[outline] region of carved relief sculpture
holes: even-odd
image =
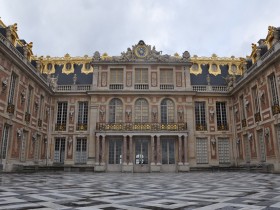
[[[102,72],[101,75],[101,85],[102,87],[106,87],[107,85],[107,72]]]
[[[156,72],[152,72],[151,75],[151,85],[152,87],[156,87],[157,85],[157,73]]]
[[[126,72],[126,85],[127,87],[131,87],[132,85],[132,72]]]
[[[176,72],[176,86],[178,87],[182,87],[182,73],[180,72]]]

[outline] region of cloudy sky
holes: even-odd
[[[63,56],[67,53],[73,56],[93,55],[94,51],[106,52],[110,55],[118,55],[123,51],[135,44],[140,40],[144,40],[146,44],[155,45],[157,50],[167,54],[181,53],[187,50],[193,55],[204,56],[210,56],[214,53],[221,57],[234,55],[238,57],[250,54],[251,43],[255,43],[261,38],[266,38],[268,25],[280,26],[280,0],[274,0],[101,0],[30,0],[26,1],[20,0],[0,0],[0,16],[3,22],[7,25],[18,23],[18,35],[28,42],[33,41],[33,54],[40,55]]]

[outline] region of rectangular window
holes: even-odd
[[[111,69],[110,72],[110,84],[123,84],[123,69]]]
[[[76,164],[86,164],[87,160],[87,139],[85,138],[77,138],[76,147],[76,153],[75,157],[76,161],[75,160]]]
[[[84,128],[87,128],[88,118],[88,102],[79,102],[78,105],[79,103],[78,118],[78,127],[81,128],[81,125],[84,129],[82,130],[87,130]]]
[[[2,137],[1,152],[0,156],[1,154],[0,158],[2,159],[6,159],[7,153],[8,144],[9,134],[9,127],[8,125],[4,125],[4,127]]]
[[[138,68],[140,69],[135,69],[135,86],[134,84],[135,89],[149,89],[148,78],[148,69],[142,69]]]
[[[260,105],[259,101],[258,92],[257,86],[254,86],[252,89],[252,95],[254,103],[254,113],[258,113],[260,110]]]
[[[195,112],[196,126],[196,130],[202,131],[203,130],[207,130],[206,118],[205,107],[205,102],[195,102]]]
[[[67,116],[67,104],[68,106],[67,102],[58,102],[57,115],[57,119],[56,130],[60,130],[62,131],[66,130]]]
[[[278,94],[276,81],[274,73],[272,74],[268,77],[270,93],[271,99],[270,99],[272,107],[272,111],[273,115],[280,113],[279,100]]]
[[[122,142],[123,142],[121,137],[114,137],[114,139],[110,139],[109,142],[109,164],[121,164],[122,162]]]
[[[135,84],[147,84],[148,82],[148,69],[135,69]]]
[[[218,130],[228,130],[227,120],[226,109],[226,103],[224,102],[216,102],[216,108],[217,124]]]
[[[14,74],[12,74],[11,77],[10,86],[8,100],[8,104],[14,104],[15,91],[17,76]]]
[[[196,160],[197,164],[208,164],[208,143],[207,138],[196,138]]]
[[[279,100],[278,95],[276,82],[275,75],[273,74],[268,77],[269,81],[270,93],[271,93],[272,101],[271,99],[272,103],[272,106],[277,105],[279,105]]]
[[[242,120],[246,119],[246,117],[245,104],[243,95],[241,95],[240,98],[240,104],[241,110],[240,108],[241,112],[241,118]]]
[[[173,86],[173,70],[171,69],[160,69],[160,83],[163,84],[172,84]]]
[[[66,124],[67,120],[67,102],[58,102],[57,118],[57,124]]]
[[[33,93],[33,89],[30,85],[28,88],[27,96],[27,100],[26,113],[29,113],[30,115],[31,111],[32,97]]]
[[[43,112],[44,100],[44,96],[41,95],[40,98],[39,111],[39,119],[42,119]]]

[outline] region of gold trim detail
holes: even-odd
[[[61,66],[63,64],[62,73],[67,74],[74,73],[74,66],[77,65],[82,65],[81,72],[81,73],[88,74],[93,72],[93,68],[91,64],[92,58],[87,55],[86,55],[83,57],[72,57],[68,54],[67,54],[63,57],[52,57],[48,56],[44,57],[40,57],[39,59],[42,65],[41,66],[41,72],[45,74],[54,74],[56,70],[55,69],[55,65]],[[48,64],[52,64],[52,68],[50,69],[48,69]],[[71,65],[69,69],[66,68],[67,64],[69,64]]]
[[[229,67],[228,71],[230,75],[242,75],[243,73],[243,64],[246,60],[243,58],[235,58],[234,56],[228,57],[219,57],[215,54],[214,54],[210,57],[199,57],[195,55],[191,58],[191,62],[193,62],[193,64],[191,68],[190,69],[190,73],[196,75],[202,74],[202,65],[209,65],[208,72],[216,76],[222,73],[221,72],[220,66],[228,65]],[[196,63],[198,66],[197,68],[193,68]],[[215,67],[212,65],[216,65],[216,69],[212,68]]]

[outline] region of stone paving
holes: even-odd
[[[145,173],[141,174],[105,173],[44,173],[22,174],[0,174],[0,209],[34,209],[47,210],[51,209],[78,210],[101,209],[107,210],[122,209],[136,210],[145,209],[182,209],[189,210],[193,209],[206,210],[212,210],[216,209],[223,210],[257,210],[262,209],[273,210],[280,209],[280,175],[274,174],[263,174],[239,172],[193,172],[189,173]]]

